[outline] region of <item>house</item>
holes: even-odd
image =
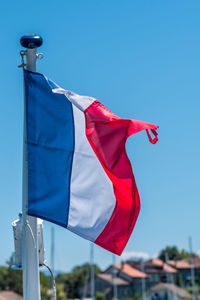
[[[189,258],[186,259],[178,260],[179,261],[171,260],[168,261],[169,265],[176,269],[180,274],[183,286],[187,287],[188,286],[191,284],[191,259]],[[200,277],[200,258],[193,258],[192,261],[192,263],[194,270],[195,277]]]
[[[23,299],[21,295],[14,293],[16,292],[10,291],[0,291],[0,300],[21,300]]]
[[[148,275],[148,284],[146,288],[151,287],[160,282],[176,283],[177,279],[177,272],[176,268],[175,268],[170,265],[163,262],[162,260],[158,259],[150,259],[142,264],[141,262],[132,260],[127,262],[127,263],[133,267],[137,268],[137,269],[142,271]]]
[[[100,292],[104,294],[106,298],[106,300],[110,300],[114,298],[113,281],[113,275],[111,274],[101,273],[97,275],[96,274],[95,283],[95,291],[96,293]],[[117,290],[118,298],[122,299],[131,298],[133,295],[132,289],[129,282],[121,278],[117,277],[115,278],[115,282]]]
[[[183,289],[173,284],[165,283],[160,283],[151,288],[151,299],[166,300],[172,299],[181,300],[192,298],[192,295]]]
[[[176,283],[177,279],[177,273],[178,273],[176,269],[159,259],[151,259],[144,263],[144,267],[145,273],[147,273],[149,275],[150,285],[152,286],[160,282]]]
[[[132,295],[136,293],[142,294],[142,280],[143,282],[148,280],[148,275],[141,271],[137,269],[126,263],[120,263],[122,264],[118,264],[112,265],[106,269],[105,274],[109,274],[113,275],[115,273],[117,278],[120,278],[128,282],[130,286],[132,291]]]

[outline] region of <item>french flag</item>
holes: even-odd
[[[78,95],[62,88],[41,74],[24,70],[26,99],[28,165],[28,214],[60,225],[82,237],[120,256],[127,243],[136,222],[140,209],[140,200],[131,165],[126,152],[125,144],[128,137],[142,130],[146,130],[151,143],[157,143],[157,130],[158,126],[140,121],[120,118],[111,112],[102,104],[94,98]],[[150,129],[154,137],[149,134]]]

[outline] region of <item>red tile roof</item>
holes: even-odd
[[[128,264],[124,263],[120,264],[115,264],[114,267],[124,273],[133,278],[144,278],[148,277],[148,275],[132,267]]]
[[[110,283],[113,285],[113,278],[112,274],[100,273],[96,276],[99,277],[101,279]],[[118,277],[114,278],[116,279],[116,284],[119,285],[129,285],[129,282],[124,280],[125,279],[122,279]]]
[[[182,299],[186,299],[187,297],[187,299],[192,298],[192,295],[188,293],[188,292],[181,288],[173,284],[165,283],[158,283],[157,285],[153,286],[151,290],[152,292],[156,292],[158,293],[163,291],[168,292],[166,291],[170,291],[176,296],[177,296]]]
[[[0,300],[21,300],[23,299],[22,296],[19,295],[11,291],[0,291]]]
[[[163,261],[159,259],[153,259],[151,260],[152,264],[162,267],[163,265]]]
[[[188,259],[178,260],[179,261],[169,260],[168,262],[170,265],[178,269],[190,269],[191,267],[191,265],[190,258],[186,258]],[[194,269],[195,268],[200,268],[200,259],[198,258],[193,258]]]
[[[164,271],[171,273],[177,273],[177,270],[169,265],[165,263],[164,263],[163,267]]]
[[[161,270],[166,272],[173,273],[177,273],[177,270],[168,264],[164,263],[162,260],[158,259],[154,259],[147,261],[145,264],[145,266],[149,267],[149,265],[152,269],[155,265],[155,267],[159,267],[163,269]]]

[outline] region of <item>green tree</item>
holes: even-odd
[[[99,293],[96,294],[95,299],[96,300],[105,300],[105,295],[104,294],[99,292]]]
[[[190,257],[190,253],[185,250],[184,249],[180,250],[175,246],[167,246],[165,249],[161,250],[158,256],[161,260],[165,261],[165,255],[167,252],[169,260],[179,260],[183,259],[188,258]],[[194,257],[198,257],[198,255],[194,253],[192,253],[193,258]]]
[[[78,266],[73,269],[71,273],[64,274],[60,274],[56,277],[57,297],[58,300],[66,300],[68,296],[68,298],[80,298],[82,294],[82,290],[86,279],[90,280],[90,264],[87,263],[81,266]],[[4,290],[8,289],[13,291],[19,294],[22,294],[22,270],[14,270],[6,266],[2,266],[0,269],[0,290]],[[46,276],[42,271],[40,274],[41,296],[42,300],[47,300],[51,299],[52,293],[51,279],[50,276]],[[97,265],[94,265],[94,271],[95,275],[101,271]],[[13,265],[13,255],[7,262],[8,266]]]
[[[19,270],[13,270],[7,267],[3,266],[4,267],[0,267],[0,290],[4,290],[8,289],[13,291],[19,294],[22,294],[22,272]]]
[[[140,298],[141,298],[141,294],[137,293],[135,293],[132,297],[127,300],[136,300]]]
[[[89,281],[90,279],[90,264],[86,263],[81,266],[77,266],[74,268],[73,269],[71,273],[61,274],[59,274],[56,278],[56,283],[60,283],[64,284],[64,290],[68,297],[69,298],[80,298],[82,293],[82,291],[85,281],[85,280],[87,276]],[[94,271],[95,275],[99,273],[100,271],[99,267],[96,265],[94,265]]]
[[[58,284],[56,285],[57,293],[57,300],[67,300],[67,295],[64,290],[64,284]]]
[[[48,296],[48,291],[52,288],[51,285],[51,280],[50,276],[46,276],[43,272],[40,272],[40,283],[41,295],[41,299],[44,300],[48,300],[46,299],[50,300],[51,298],[52,297]]]
[[[0,267],[0,290],[11,290],[17,293],[22,295],[23,291],[22,276],[22,271],[20,270],[15,270],[10,267],[14,264],[13,257],[12,255],[6,263],[9,267],[5,266]],[[41,291],[41,299],[44,300],[48,300],[52,299],[48,296],[48,290],[52,289],[51,288],[51,278],[43,273],[41,271],[40,275]],[[57,298],[60,300],[65,300],[68,298],[64,297],[66,298]]]

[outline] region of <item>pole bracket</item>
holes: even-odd
[[[22,50],[20,51],[21,59],[21,64],[17,66],[20,68],[23,68],[23,70],[26,65],[25,60],[24,62],[24,58],[26,55],[26,50]]]
[[[20,51],[21,59],[21,64],[17,66],[20,68],[23,68],[24,70],[24,68],[27,64],[26,65],[24,57],[27,55],[27,50],[22,50]],[[43,53],[37,53],[36,56],[36,58],[40,60],[44,58],[44,57]]]

